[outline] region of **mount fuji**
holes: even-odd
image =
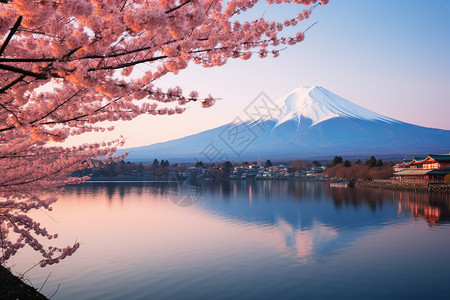
[[[129,152],[127,160],[134,161],[151,162],[154,158],[170,160],[174,162],[202,161],[211,162],[227,160],[234,161],[254,160],[258,159],[287,160],[302,158],[307,159],[327,159],[336,155],[363,158],[370,155],[385,157],[400,158],[406,155],[414,155],[430,153],[448,153],[450,149],[450,131],[423,127],[399,121],[368,110],[337,95],[322,87],[310,86],[295,89],[286,96],[274,102],[262,93],[243,113],[244,117],[222,126],[178,139],[146,146],[122,150],[118,153]]]

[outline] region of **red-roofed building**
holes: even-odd
[[[426,156],[419,156],[415,157],[411,160],[406,160],[401,164],[396,164],[394,167],[393,181],[402,183],[425,184],[441,184],[446,183],[446,176],[450,178],[450,154],[443,154],[439,155],[433,154],[429,154]]]

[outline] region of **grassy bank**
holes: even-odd
[[[38,292],[36,289],[25,283],[19,278],[15,276],[6,268],[0,265],[0,300],[14,300],[18,299],[23,300],[46,300],[47,298]]]

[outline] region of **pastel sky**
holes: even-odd
[[[450,130],[450,0],[436,0],[427,2],[415,0],[384,0],[370,1],[348,0],[331,0],[328,5],[317,7],[309,20],[298,26],[302,31],[315,22],[319,22],[307,32],[305,41],[281,52],[281,57],[261,59],[253,57],[248,61],[230,60],[225,66],[207,69],[193,64],[178,74],[165,76],[157,84],[162,87],[172,87],[179,85],[184,91],[197,90],[202,97],[210,94],[221,99],[212,108],[202,109],[198,103],[192,103],[184,114],[173,116],[142,116],[130,122],[119,123],[114,131],[105,136],[82,136],[83,141],[110,139],[122,134],[128,139],[125,148],[146,145],[182,137],[219,126],[244,116],[243,109],[262,91],[274,100],[284,96],[297,87],[308,85],[319,85],[357,104],[381,114],[406,122],[423,126]],[[254,10],[243,15],[254,18],[264,15],[265,19],[282,20],[295,16],[301,7],[294,5],[269,5],[261,2]]]

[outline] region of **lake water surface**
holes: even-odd
[[[327,183],[302,181],[234,181],[220,184],[203,184],[199,185],[166,183],[86,183],[82,185],[67,187],[49,215],[39,210],[32,216],[61,237],[51,242],[62,247],[79,240],[82,246],[75,254],[56,265],[43,268],[37,267],[25,274],[38,290],[51,274],[41,291],[49,297],[60,286],[53,299],[337,299],[428,299],[448,295],[450,273],[450,195],[354,188],[330,188]],[[10,261],[14,271],[23,272],[39,260],[39,256],[29,250],[24,250]]]

